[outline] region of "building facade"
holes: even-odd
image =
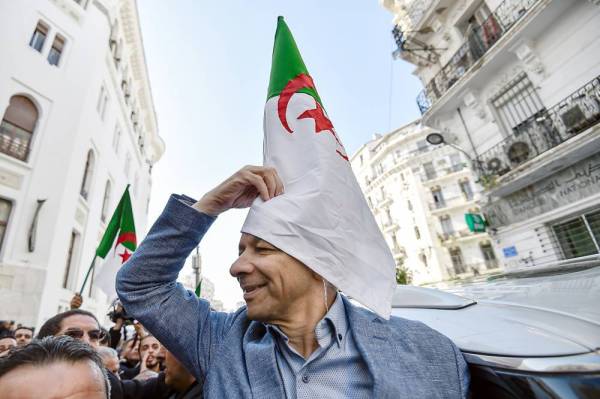
[[[485,189],[481,202],[494,243],[507,268],[542,267],[599,259],[600,251],[600,71],[600,5],[598,1],[524,0],[430,0],[424,1],[382,0],[382,5],[394,13],[394,34],[399,47],[394,55],[416,65],[415,73],[425,86],[417,99],[424,124],[442,132],[446,140],[466,150],[474,161],[476,172]]]
[[[14,320],[25,325],[38,326],[47,318],[67,308],[74,293],[78,292],[106,226],[125,188],[129,183],[138,241],[146,231],[148,205],[150,197],[152,165],[159,160],[165,149],[159,134],[146,66],[135,0],[23,0],[0,2],[0,23],[2,58],[0,67],[0,236],[0,319]],[[92,288],[92,280],[84,291],[84,307],[103,317],[107,310],[106,296]]]
[[[451,146],[435,147],[427,143],[426,138],[434,130],[422,126],[418,120],[383,136],[378,136],[361,147],[351,159],[351,164],[377,222],[395,258],[397,267],[402,267],[408,270],[414,284],[420,285],[483,274],[498,270],[498,264],[488,234],[470,232],[465,221],[465,213],[480,213],[476,202],[479,198],[480,188],[465,156]]]

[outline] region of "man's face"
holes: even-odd
[[[75,339],[85,342],[95,348],[98,348],[100,340],[103,334],[99,327],[99,326],[95,319],[86,315],[72,315],[62,320],[59,332],[55,335],[59,336],[64,335],[70,336]]]
[[[139,344],[139,340],[135,339],[127,341],[125,345],[123,356],[130,364],[135,364],[140,361]]]
[[[298,311],[294,306],[298,300],[306,295],[317,281],[314,275],[304,264],[263,240],[243,232],[239,245],[239,256],[230,269],[230,274],[237,278],[244,293],[244,299],[247,305],[248,317],[253,320],[269,322],[286,319],[286,315]]]
[[[114,356],[110,356],[112,357],[104,358],[102,359],[105,367],[108,371],[113,373],[115,376],[119,377],[119,361],[118,357]]]
[[[140,358],[144,358],[147,353],[146,363],[146,367],[151,368],[158,366],[158,355],[161,348],[161,344],[155,337],[151,336],[143,339],[140,344]]]
[[[10,349],[16,346],[17,346],[17,342],[15,338],[9,337],[4,338],[0,339],[0,357],[2,357],[6,355]]]
[[[86,360],[73,363],[69,362],[58,362],[42,366],[21,366],[0,377],[0,397],[4,399],[37,398],[102,399],[107,398],[106,386],[101,371],[98,366],[91,361]]]
[[[17,341],[17,346],[21,347],[26,345],[30,343],[33,337],[33,334],[31,330],[23,328],[20,328],[15,331],[15,337]]]

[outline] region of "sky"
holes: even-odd
[[[154,167],[149,219],[150,224],[159,216],[171,193],[185,194],[197,199],[246,164],[262,165],[262,121],[270,70],[272,48],[277,16],[283,15],[292,32],[329,115],[348,153],[353,154],[376,133],[384,134],[419,117],[415,99],[422,86],[413,74],[414,66],[399,60],[394,62],[391,57],[394,45],[391,35],[392,15],[375,0],[348,1],[336,0],[257,0],[253,1],[141,0],[138,4],[146,57],[160,133],[166,145],[165,154]],[[233,309],[243,296],[237,281],[229,275],[229,267],[237,257],[237,246],[247,210],[232,210],[220,215],[200,244],[204,275],[215,284],[215,297],[223,301],[226,308]],[[182,273],[192,272],[188,264]]]

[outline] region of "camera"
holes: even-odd
[[[122,319],[126,324],[130,324],[133,322],[134,318],[128,315],[125,309],[120,302],[117,298],[111,305],[111,310],[106,314],[113,323],[116,323],[118,319]]]

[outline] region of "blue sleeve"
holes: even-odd
[[[453,344],[453,351],[454,349],[457,365],[457,370],[460,383],[461,393],[461,397],[465,399],[469,397],[470,374],[469,371],[468,366],[460,349]]]
[[[178,275],[191,251],[196,247],[215,219],[192,208],[193,199],[183,196],[172,195],[162,214],[153,225],[146,237],[131,257],[118,272],[116,280],[117,293],[126,311],[136,319],[176,356],[197,379],[205,375],[212,351],[227,332],[234,320],[234,314],[211,311],[209,303],[196,297],[194,293],[185,289],[181,284],[176,282]]]

